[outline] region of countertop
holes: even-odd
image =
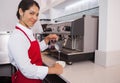
[[[81,62],[82,61],[74,63],[71,65],[67,65],[67,63],[64,69],[63,74],[59,75],[60,79],[61,78],[68,83],[80,83],[82,80],[80,78],[87,78],[85,79],[90,78],[91,78],[92,79],[90,75],[90,77],[88,76],[86,77],[86,74],[89,75],[87,74],[91,75],[91,73],[89,72],[95,71],[99,71],[95,69],[94,68],[95,64],[93,62],[89,61],[83,61]],[[48,66],[52,66],[57,60],[55,58],[51,57],[46,54],[43,54],[42,59],[44,64]],[[8,56],[9,55],[5,52],[0,52],[0,64],[10,64]],[[83,82],[81,83],[85,83],[87,82]]]
[[[83,73],[87,72],[87,70],[88,72],[91,67],[95,68],[93,67],[94,65],[94,63],[90,61],[81,61],[83,62],[78,62],[71,64],[73,65],[67,65],[67,63],[64,69],[63,74],[59,75],[59,77],[60,77],[68,83],[80,83],[81,82],[80,78],[81,76],[81,72],[83,76]],[[48,66],[50,66],[54,64],[57,60],[54,58],[47,55],[43,55],[42,57],[43,61],[44,64]],[[88,65],[85,65],[86,64]]]
[[[6,64],[10,64],[9,57],[8,58],[8,53],[3,51],[1,51],[0,54],[0,65]]]

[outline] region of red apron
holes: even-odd
[[[37,40],[33,41],[31,41],[29,37],[27,35],[23,30],[16,26],[16,29],[18,29],[23,32],[26,37],[27,37],[30,42],[30,47],[28,51],[29,58],[31,59],[31,63],[33,64],[37,64],[35,65],[41,66],[42,64],[41,54],[39,45]],[[38,79],[29,79],[24,76],[21,72],[21,71],[18,70],[15,74],[12,75],[12,83],[42,83],[42,80]],[[31,71],[31,73],[32,73],[32,72]]]

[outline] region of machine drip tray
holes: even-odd
[[[61,52],[67,54],[67,55],[80,54],[83,52],[81,51],[76,50],[68,49],[63,48]]]
[[[60,60],[61,60],[65,61],[68,65],[72,65],[73,62],[83,61],[88,60],[90,60],[94,62],[94,58],[95,52],[93,52],[87,53],[75,50],[66,49],[62,49],[60,53]],[[52,52],[51,51],[50,56],[55,58],[58,59],[58,52],[56,51],[57,52]]]

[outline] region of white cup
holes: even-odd
[[[56,61],[56,63],[60,63],[58,64],[62,65],[63,69],[64,68],[66,64],[65,61]]]

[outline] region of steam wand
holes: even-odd
[[[58,52],[58,60],[60,60],[60,54],[61,52],[59,47],[58,44],[55,44],[55,48]]]

